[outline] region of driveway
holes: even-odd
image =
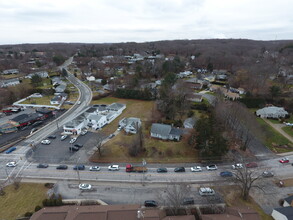
[[[292,144],[293,142],[293,137],[288,134],[282,130],[282,126],[283,127],[285,126],[282,124],[275,124],[270,121],[267,119],[263,118],[263,120],[278,132],[283,136],[288,139]]]

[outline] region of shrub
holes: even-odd
[[[54,183],[45,183],[44,185],[45,187],[50,189],[54,187]]]
[[[31,212],[27,212],[23,215],[26,217],[29,217],[33,215],[33,213]]]
[[[42,207],[38,205],[35,207],[35,212],[36,212],[42,209]]]
[[[194,113],[191,109],[187,114],[188,117],[192,117],[194,114]]]

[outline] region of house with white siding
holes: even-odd
[[[106,125],[107,123],[107,119],[105,115],[99,115],[92,113],[87,116],[88,125],[93,128],[95,129],[99,129]]]
[[[271,106],[269,107],[267,107],[257,110],[256,113],[257,116],[263,118],[274,118],[276,119],[281,118],[285,118],[288,114],[288,112],[283,109],[285,108],[281,107]]]
[[[87,126],[87,120],[83,113],[76,118],[71,121],[67,122],[63,127],[64,134],[75,135],[79,135],[81,132],[83,128]]]
[[[123,119],[119,121],[119,125],[126,133],[130,133],[135,134],[139,131],[138,130],[141,126],[141,120],[138,118],[130,117],[128,118],[123,118]]]

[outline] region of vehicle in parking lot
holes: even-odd
[[[156,201],[152,200],[147,200],[144,202],[144,206],[147,207],[157,207],[158,205],[158,203]]]
[[[17,163],[14,161],[10,161],[12,162],[8,162],[6,165],[6,167],[16,167]]]
[[[51,135],[47,137],[50,139],[56,139],[56,136],[55,135]]]
[[[224,171],[220,173],[220,176],[223,177],[232,177],[233,176],[232,172],[228,171]]]
[[[82,148],[84,146],[81,144],[76,143],[78,144],[74,144],[75,147]]]
[[[87,134],[88,131],[86,129],[81,131],[81,135],[84,136],[86,134]]]
[[[199,194],[202,196],[210,196],[215,195],[215,191],[212,189],[208,187],[201,187],[199,190]]]
[[[278,161],[281,163],[289,163],[289,159],[286,157],[283,158]]]
[[[4,152],[7,154],[9,154],[17,149],[16,147],[11,147]]]
[[[274,175],[274,173],[270,171],[264,171],[262,174],[263,177],[273,177]]]
[[[255,162],[250,162],[252,163],[247,163],[246,166],[248,168],[253,168],[258,167],[257,163]]]
[[[73,170],[85,170],[85,166],[83,165],[75,165],[73,168]]]
[[[46,164],[39,164],[38,163],[37,168],[46,168],[50,165]]]
[[[69,149],[71,151],[78,151],[80,149],[78,147],[74,146],[70,146]]]
[[[69,143],[72,144],[75,142],[76,142],[77,138],[72,138]]]
[[[82,190],[90,190],[92,187],[90,184],[82,183],[80,184],[79,185],[79,189]]]
[[[186,198],[184,198],[182,204],[185,205],[189,205],[194,204],[194,198],[190,197]]]
[[[167,168],[163,167],[159,168],[157,170],[158,173],[164,173],[168,172]]]
[[[203,169],[199,166],[193,166],[195,167],[191,167],[191,172],[201,172],[202,170]]]
[[[98,166],[92,166],[88,169],[91,171],[100,171],[100,167]]]
[[[46,140],[42,140],[41,143],[41,144],[48,145],[51,143],[48,139],[44,139]]]
[[[109,171],[118,171],[119,169],[119,165],[110,165],[108,168]]]
[[[39,126],[39,125],[43,124],[43,121],[37,121],[33,123],[32,126],[35,127]]]
[[[69,135],[62,135],[61,137],[61,141],[65,140],[68,136]]]
[[[60,170],[64,170],[68,169],[68,166],[67,165],[59,165],[55,168]]]
[[[115,135],[114,134],[110,134],[108,138],[110,139],[114,137]]]
[[[174,172],[185,172],[185,168],[183,167],[176,167],[174,170]]]
[[[242,169],[243,167],[244,166],[240,163],[238,163],[233,165],[232,164],[232,169]]]
[[[213,170],[217,170],[217,166],[214,164],[210,165],[209,165],[205,168],[208,168],[206,169],[210,171]]]

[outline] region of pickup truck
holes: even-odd
[[[143,172],[147,172],[147,168],[143,166],[132,166],[131,164],[127,164],[126,167],[126,172],[137,172],[141,173]]]

